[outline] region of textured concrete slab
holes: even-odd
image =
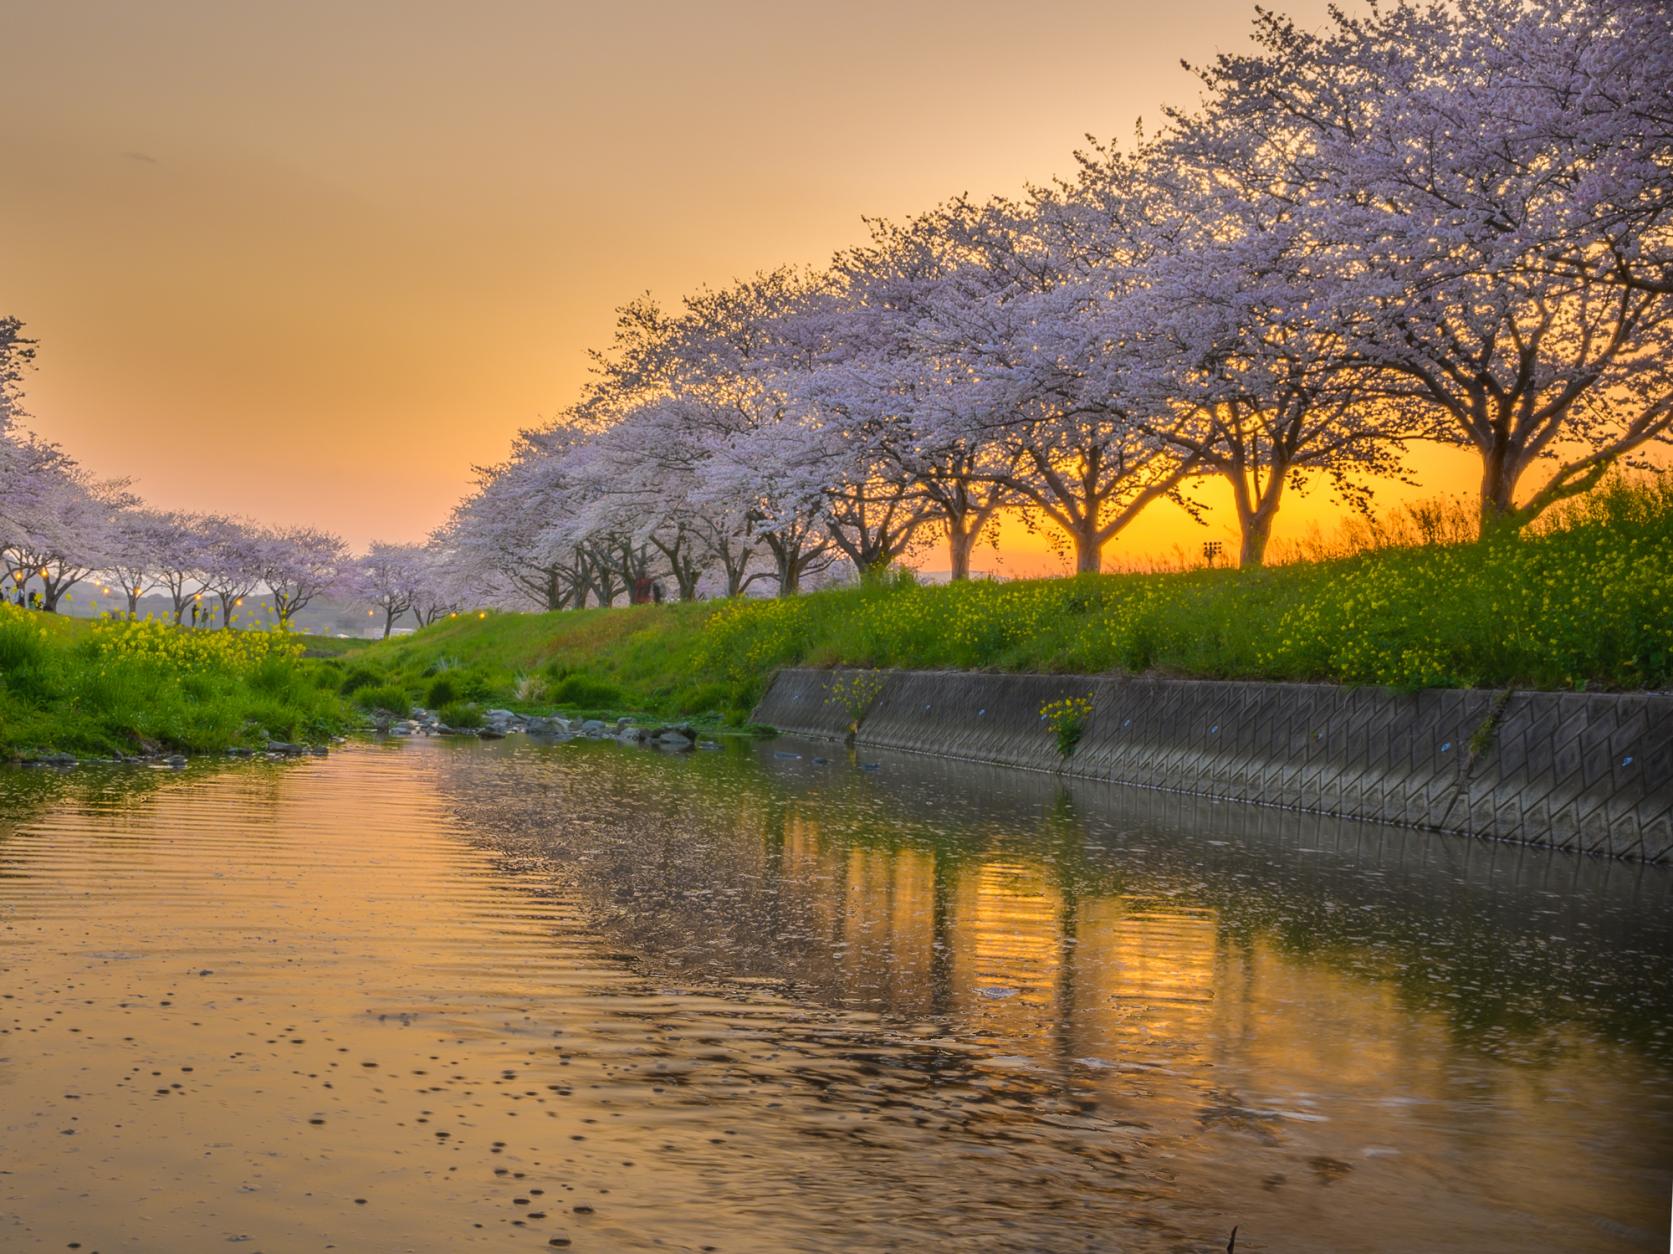
[[[796,734],[841,739],[854,727],[856,744],[1059,773],[1117,784],[1609,856],[1665,862],[1673,853],[1673,694],[1598,694],[1440,690],[1404,693],[1368,688],[1131,677],[796,669],[779,672],[755,714],[756,721]],[[1073,754],[1062,757],[1041,707],[1067,697],[1087,697],[1093,713]]]

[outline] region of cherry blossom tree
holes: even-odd
[[[195,554],[197,565],[194,573],[199,591],[193,596],[212,595],[219,607],[221,627],[232,627],[241,616],[235,612],[262,586],[270,553],[266,536],[260,528],[243,519],[217,515],[188,518],[189,532],[180,536],[181,550],[173,556],[177,562]],[[177,601],[176,622],[183,607]]]
[[[0,315],[0,441],[4,441],[12,431],[15,421],[26,416],[22,406],[23,380],[34,359],[35,343],[23,335],[23,323],[15,317]]]
[[[1352,297],[1344,322],[1354,362],[1372,379],[1386,404],[1403,408],[1436,439],[1472,449],[1481,459],[1480,506],[1483,528],[1521,525],[1558,500],[1581,492],[1673,431],[1673,306],[1655,278],[1657,262],[1637,269],[1644,206],[1666,196],[1668,164],[1632,155],[1637,115],[1618,128],[1616,145],[1596,96],[1564,118],[1536,105],[1564,94],[1529,85],[1552,63],[1530,49],[1592,45],[1580,62],[1593,69],[1632,59],[1610,31],[1660,38],[1656,23],[1609,24],[1610,6],[1525,4],[1511,0],[1462,0],[1454,8],[1400,3],[1355,20],[1341,15],[1320,35],[1264,12],[1257,25],[1258,53],[1221,59],[1205,71],[1210,115],[1286,156],[1273,187],[1313,219],[1323,255]],[[1602,179],[1617,148],[1639,172],[1627,216],[1608,209],[1622,193]],[[1599,88],[1607,94],[1625,81],[1605,76]],[[1545,472],[1530,491],[1523,483],[1537,466]],[[1525,108],[1537,115],[1532,127],[1517,124]],[[1586,234],[1600,224],[1612,224],[1617,233]]]
[[[164,576],[160,569],[159,557],[173,541],[173,524],[169,515],[137,506],[120,511],[113,523],[104,572],[116,582],[126,603],[126,612],[129,619],[137,618],[140,598],[164,584]]]
[[[849,446],[848,458],[855,466],[831,513],[840,520],[848,495],[858,496],[880,481],[891,489],[879,500],[853,502],[882,512],[883,544],[865,545],[863,511],[859,520],[860,542],[843,545],[859,567],[867,564],[867,547],[903,550],[920,522],[933,521],[947,534],[951,578],[968,579],[971,553],[998,511],[1018,501],[1007,480],[1016,468],[992,428],[973,421],[937,422],[938,407],[925,401],[949,385],[948,364],[918,332],[920,322],[933,313],[935,296],[969,259],[961,253],[951,223],[970,214],[969,206],[956,202],[903,223],[872,222],[870,244],[839,254],[832,267],[840,292],[827,340],[798,384],[815,408],[832,416],[827,425]],[[894,514],[909,503],[911,511],[902,521],[901,538],[891,541],[887,530]]]
[[[420,628],[428,626],[444,616],[460,612],[464,607],[463,590],[470,584],[466,574],[459,567],[459,555],[450,531],[443,527],[433,535],[422,549],[417,565],[412,612]]]
[[[362,590],[383,613],[382,637],[387,640],[395,623],[404,615],[413,610],[419,598],[425,575],[425,549],[421,546],[373,542],[358,563],[359,584]]]
[[[18,574],[40,581],[41,608],[54,613],[68,590],[107,564],[112,556],[117,520],[121,512],[135,503],[124,481],[98,480],[47,444],[31,441],[22,448],[29,465],[19,495],[23,504],[7,533],[7,568],[16,584]]]
[[[518,433],[510,458],[498,465],[477,468],[477,489],[456,508],[447,528],[458,568],[480,585],[493,574],[542,609],[556,610],[578,605],[590,587],[585,575],[585,558],[574,546],[552,532],[551,524],[582,504],[566,472],[565,459],[587,437],[582,429],[562,423]]]
[[[350,567],[347,545],[340,537],[314,527],[271,528],[259,536],[260,578],[272,597],[274,613],[280,626],[287,629],[293,617],[320,596],[339,586]]]
[[[1401,477],[1403,440],[1413,435],[1399,408],[1378,401],[1355,369],[1342,322],[1340,276],[1314,262],[1323,246],[1290,198],[1274,193],[1273,155],[1255,135],[1217,120],[1175,115],[1176,132],[1148,157],[1149,177],[1163,189],[1170,216],[1166,247],[1156,250],[1127,298],[1126,318],[1141,329],[1135,340],[1136,357],[1160,415],[1155,434],[1198,459],[1200,472],[1220,476],[1229,486],[1241,536],[1240,565],[1262,565],[1280,505],[1289,490],[1306,490],[1310,475],[1328,477],[1340,498],[1359,510],[1368,509],[1374,480]]]
[[[678,313],[668,314],[646,301],[623,310],[616,345],[597,359],[597,377],[580,409],[590,415],[620,415],[654,401],[675,401],[691,426],[693,483],[685,500],[712,518],[739,519],[739,531],[768,551],[781,595],[794,595],[804,578],[829,563],[832,544],[825,522],[828,483],[808,463],[803,415],[781,385],[795,349],[785,340],[781,321],[823,290],[824,278],[785,268],[685,298]]]
[[[1181,501],[1180,484],[1196,469],[1201,457],[1156,436],[1162,417],[1153,392],[1135,382],[1135,340],[1143,328],[1124,320],[1126,297],[1158,242],[1154,196],[1139,161],[1108,150],[1085,162],[1078,181],[1034,191],[1025,202],[994,201],[959,224],[972,259],[942,289],[920,331],[944,365],[949,383],[932,397],[937,438],[993,440],[1001,447],[994,475],[1057,529],[1071,549],[1076,573],[1099,571],[1105,546],[1151,502],[1166,496]]]

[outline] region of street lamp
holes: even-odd
[[[1203,542],[1202,551],[1209,567],[1214,567],[1218,559],[1223,554],[1224,548],[1223,542],[1216,540]]]

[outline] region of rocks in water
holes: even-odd
[[[483,717],[487,728],[503,735],[525,732],[527,724],[526,719],[512,711],[501,708],[492,708],[484,712]]]
[[[482,728],[477,732],[477,736],[481,739],[486,740],[495,740],[504,739],[507,733],[503,730],[491,726]]]
[[[600,738],[606,735],[608,731],[606,724],[602,721],[597,719],[588,719],[582,723],[580,730],[582,735],[594,738]]]
[[[125,754],[118,752],[112,757],[80,757],[66,752],[50,751],[24,755],[14,760],[17,766],[32,768],[69,769],[84,765],[147,766],[153,769],[183,770],[191,759],[183,752],[166,753],[159,747],[153,751],[142,754]],[[268,758],[325,757],[330,752],[326,745],[269,740],[259,749],[238,745],[230,746],[219,752],[223,757],[238,760],[248,760],[262,755]],[[206,751],[202,756],[209,756],[211,751]]]
[[[671,751],[690,751],[696,743],[694,737],[679,729],[670,729],[662,732],[656,737],[656,743],[659,748]]]
[[[58,752],[49,752],[30,755],[20,759],[20,764],[27,767],[65,769],[76,767],[79,761],[74,755]]]

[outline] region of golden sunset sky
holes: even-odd
[[[1066,170],[1084,133],[1123,137],[1196,91],[1181,62],[1247,46],[1250,0],[855,3],[414,3],[73,2],[0,0],[0,313],[24,318],[41,351],[28,394],[33,426],[104,475],[132,475],[150,503],[328,526],[354,541],[422,539],[467,487],[470,465],[502,458],[514,429],[554,416],[578,391],[589,349],[609,342],[615,307],[647,289],[662,298],[784,262],[817,262],[863,236],[862,215],[905,215],[953,194],[1007,192]],[[1204,529],[1163,506],[1109,549],[1114,562],[1235,537],[1235,522],[1223,508]],[[1422,458],[1423,495],[1469,488],[1468,460],[1443,452]],[[1036,539],[1007,530],[1003,570],[1051,569]],[[1323,490],[1291,507],[1282,536],[1333,517]],[[1289,0],[1282,6],[1310,25],[1323,24],[1326,0]]]

